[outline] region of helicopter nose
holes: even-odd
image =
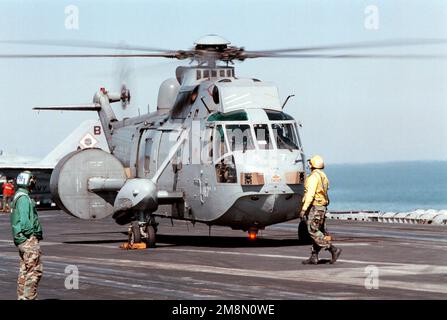
[[[247,230],[252,227],[261,228],[276,223],[287,220],[290,220],[296,217],[298,208],[301,201],[301,195],[297,193],[281,194],[252,193],[239,197],[236,201],[226,212],[226,216],[230,219],[237,222],[237,228],[244,226]]]
[[[278,199],[279,195],[277,194],[272,194],[267,196],[260,209],[264,212],[267,213],[273,213],[278,202]]]

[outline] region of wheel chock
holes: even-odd
[[[120,245],[120,248],[128,250],[137,250],[146,249],[147,247],[146,243],[145,242],[141,242],[139,243],[135,243],[131,244],[127,243],[122,243],[124,244]]]

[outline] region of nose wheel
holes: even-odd
[[[131,247],[136,247],[142,244],[146,244],[146,248],[154,248],[156,245],[156,238],[157,224],[155,223],[152,224],[148,222],[133,221],[128,231],[128,242]]]
[[[148,248],[154,248],[156,245],[156,228],[153,226],[148,224],[146,227],[145,234],[146,232],[146,244]]]
[[[128,241],[130,245],[133,245],[137,243],[141,243],[142,236],[139,223],[138,221],[134,221],[131,225],[128,232],[129,236],[129,241]]]

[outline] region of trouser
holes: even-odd
[[[313,243],[313,248],[314,252],[318,253],[322,248],[327,249],[331,247],[331,242],[325,239],[325,235],[324,233],[326,228],[325,221],[326,207],[318,206],[312,206],[308,214],[307,224],[309,233],[312,239]]]
[[[10,210],[10,206],[11,198],[10,196],[3,196],[3,205],[2,209],[5,213],[6,212]]]
[[[37,293],[37,287],[42,275],[43,268],[41,261],[41,252],[39,243],[36,237],[32,236],[23,243],[18,246],[20,257],[20,266],[17,285],[18,300],[32,300],[36,299]]]

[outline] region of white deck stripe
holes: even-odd
[[[265,258],[282,259],[303,260],[309,258],[304,256],[292,255],[267,254],[257,253],[240,252],[228,251],[207,250],[180,248],[175,248],[169,247],[163,246],[165,247],[159,247],[155,249],[149,249],[147,250],[166,251],[186,252],[195,253],[202,253],[214,255],[218,254],[223,255],[249,256],[256,257]],[[348,263],[366,265],[387,265],[402,266],[402,263],[391,262],[383,261],[368,261],[360,260],[344,259],[340,259],[337,261]],[[94,247],[101,248],[119,249],[118,245],[90,244],[69,244],[72,245],[77,245]],[[52,242],[42,241],[41,244],[42,247],[48,246],[59,245],[67,245],[66,243],[56,242]],[[0,240],[2,242],[12,243],[12,240]],[[430,265],[423,265],[415,264],[413,265],[426,267]]]
[[[106,259],[86,257],[69,257],[45,256],[45,260],[60,261],[64,261],[68,260],[77,261],[82,261],[83,264],[90,263],[111,266],[140,267],[156,269],[187,272],[220,274],[234,276],[253,277],[279,280],[277,279],[299,282],[326,283],[350,285],[364,287],[366,275],[364,267],[344,268],[336,267],[329,269],[325,268],[323,272],[317,272],[316,269],[298,270],[260,270],[233,268],[218,267],[183,263],[174,263],[150,261],[138,261],[122,259]],[[419,281],[411,283],[404,281],[391,280],[383,279],[384,276],[396,276],[437,274],[447,274],[447,266],[413,265],[415,264],[401,264],[397,266],[379,266],[380,275],[379,282],[380,288],[385,288],[438,293],[447,294],[447,286],[443,283],[430,283]],[[9,257],[12,253],[1,254]]]

